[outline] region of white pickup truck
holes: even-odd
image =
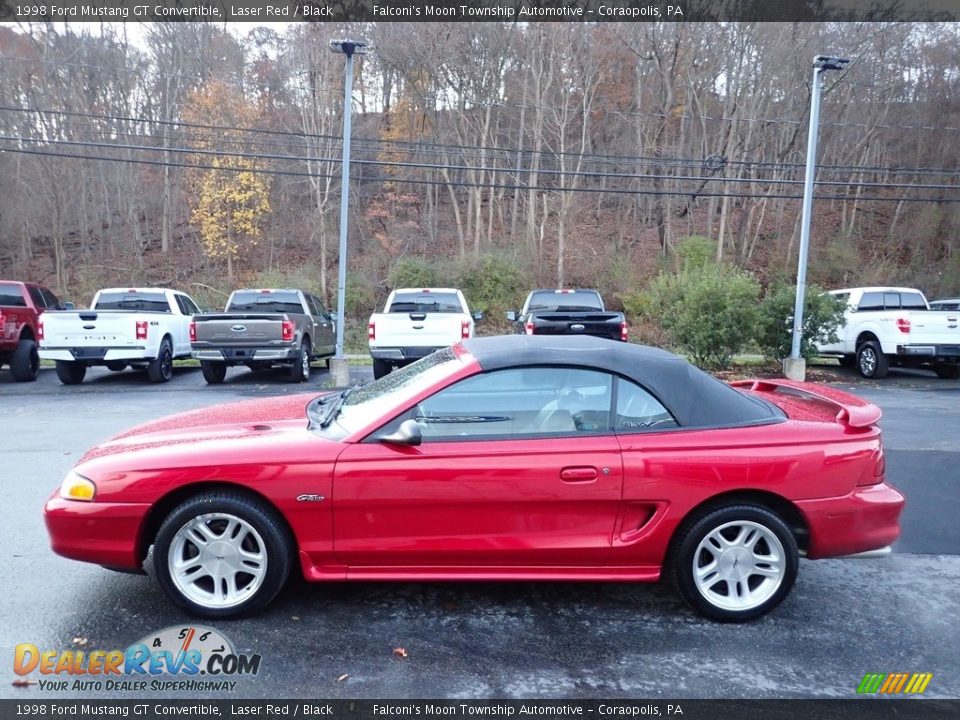
[[[369,347],[373,362],[373,376],[377,379],[389,373],[392,369],[426,356],[437,350],[473,336],[474,321],[480,319],[480,313],[471,314],[461,290],[448,288],[399,288],[389,294],[383,312],[371,315],[368,326]]]
[[[853,367],[865,378],[884,378],[891,365],[910,367],[930,367],[940,378],[956,378],[960,376],[960,312],[931,310],[923,293],[917,289],[896,287],[865,287],[829,291],[831,295],[842,299],[847,304],[844,323],[838,330],[839,342],[817,344],[820,355],[838,357],[842,366]]]
[[[104,365],[112,371],[122,371],[128,366],[145,369],[151,382],[166,382],[171,379],[173,359],[191,357],[189,325],[194,315],[200,312],[196,303],[185,293],[164,288],[111,288],[98,291],[89,310],[71,311],[49,311],[43,314],[40,329],[40,358],[55,361],[57,374],[63,384],[82,383],[88,366]]]

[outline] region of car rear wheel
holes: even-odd
[[[10,366],[13,379],[17,382],[30,382],[36,380],[39,372],[40,361],[36,342],[31,339],[24,339],[19,341],[10,361]]]
[[[863,343],[858,347],[856,355],[856,363],[858,372],[862,377],[870,379],[881,379],[886,377],[889,367],[889,362],[886,356],[885,356],[879,343],[871,340]]]
[[[960,364],[944,363],[938,363],[934,365],[934,370],[938,377],[945,379],[955,379],[960,378]]]
[[[224,491],[204,493],[188,500],[173,510],[160,527],[154,546],[153,565],[160,586],[175,604],[193,614],[204,618],[228,618],[259,610],[268,604],[285,584],[291,568],[293,553],[289,535],[275,511],[264,502],[236,493]]]
[[[390,373],[391,369],[390,364],[385,361],[374,358],[373,361],[373,374],[375,379],[379,379]]]
[[[291,382],[305,382],[309,379],[310,371],[310,348],[306,340],[301,344],[299,353],[296,357],[290,369],[289,378]]]
[[[161,342],[157,358],[149,362],[147,366],[148,377],[151,382],[158,383],[168,382],[172,378],[173,358],[173,354],[172,345],[170,339],[165,337]]]
[[[66,385],[78,384],[82,382],[85,376],[87,369],[86,364],[80,361],[56,361],[56,373],[61,382]]]
[[[211,361],[201,361],[201,370],[205,381],[209,384],[221,384],[224,380],[227,369],[226,363]]]
[[[776,608],[790,592],[798,573],[799,555],[795,538],[781,518],[763,507],[752,505],[728,505],[689,520],[678,532],[678,542],[672,561],[673,580],[681,596],[696,611],[711,619],[724,622],[743,622],[757,618]]]

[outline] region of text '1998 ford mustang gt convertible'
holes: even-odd
[[[44,507],[53,549],[64,557],[140,572],[150,551],[157,581],[176,604],[201,617],[222,618],[258,610],[271,602],[295,567],[311,581],[378,580],[530,580],[655,581],[668,574],[691,607],[717,621],[744,621],[766,614],[788,595],[798,573],[798,559],[847,555],[886,547],[898,537],[903,496],[885,482],[879,408],[833,388],[776,381],[721,382],[666,351],[589,337],[510,336],[465,340],[361,388],[320,395],[265,399],[190,412],[142,425],[87,452]]]

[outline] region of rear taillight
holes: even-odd
[[[195,342],[197,337],[196,329],[196,325],[194,321],[189,322],[189,338],[190,342]]]
[[[461,339],[470,339],[470,323],[467,321],[461,321]]]
[[[531,322],[527,322],[525,325],[525,334],[528,335],[533,335],[534,333],[534,324]]]
[[[857,486],[866,486],[875,485],[883,482],[885,471],[885,457],[882,442],[873,457],[873,468],[870,474],[865,473],[857,482]]]
[[[38,320],[37,332],[38,340],[41,341],[44,339],[44,329],[43,320]],[[4,319],[3,315],[0,315],[0,338],[2,338],[4,334]]]
[[[905,334],[909,334],[911,330],[911,324],[909,318],[897,318],[896,323],[897,327],[900,332]]]
[[[292,342],[294,338],[294,323],[289,320],[283,320],[281,329],[282,335],[282,341],[287,342]]]
[[[148,336],[148,321],[136,321],[136,340],[146,340]]]
[[[375,340],[376,336],[375,323],[371,321],[368,325],[368,340]]]
[[[620,341],[627,342],[629,338],[629,333],[627,324],[625,321],[620,323]]]

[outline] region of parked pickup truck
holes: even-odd
[[[574,289],[541,289],[532,291],[528,296],[520,312],[507,312],[507,320],[516,323],[517,334],[538,335],[590,335],[627,342],[628,330],[624,313],[606,311],[600,294],[596,290]]]
[[[320,300],[313,295],[294,289],[245,289],[232,292],[223,313],[197,315],[190,326],[190,338],[193,357],[200,360],[203,375],[208,384],[223,383],[228,366],[244,365],[257,373],[279,364],[289,368],[289,379],[294,382],[305,382],[309,377],[311,359],[328,358],[335,353],[335,323]]]
[[[35,284],[0,280],[0,367],[9,364],[14,381],[18,382],[33,381],[37,378],[40,366],[38,349],[40,317],[47,310],[59,310],[73,308],[71,304],[62,302],[47,288]]]
[[[889,287],[865,287],[835,290],[828,293],[846,301],[845,322],[838,330],[839,342],[817,344],[820,355],[837,357],[844,367],[855,367],[862,376],[868,378],[884,378],[891,365],[910,367],[930,367],[941,378],[956,378],[960,376],[960,311],[931,311],[922,291],[911,288]]]
[[[449,288],[398,288],[389,294],[383,312],[371,315],[368,326],[369,349],[373,360],[373,373],[376,380],[382,377],[393,369],[428,355],[437,350],[473,336],[475,320],[482,318],[480,313],[471,314],[461,290]]]
[[[163,288],[111,288],[97,291],[89,310],[46,312],[40,320],[40,358],[56,361],[56,371],[61,382],[68,385],[83,382],[88,366],[106,366],[109,370],[119,372],[129,367],[146,370],[150,380],[157,383],[170,381],[172,375],[173,359],[190,357],[188,326],[193,315],[199,312],[196,303],[184,292]]]

